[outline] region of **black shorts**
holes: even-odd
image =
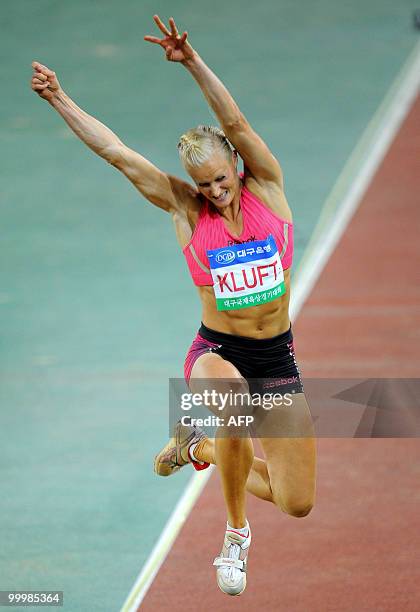
[[[207,352],[214,352],[233,364],[248,382],[251,392],[266,393],[303,393],[303,386],[299,370],[296,362],[291,328],[282,334],[266,339],[256,339],[223,333],[208,328],[202,324],[188,352],[185,362],[185,378],[188,384],[193,365],[198,357]]]

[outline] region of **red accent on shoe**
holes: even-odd
[[[226,530],[226,533],[234,533],[242,537],[248,538],[249,536],[249,530],[248,528],[248,532],[246,536],[243,534],[239,532],[232,529],[233,530],[228,529],[230,530]]]
[[[196,471],[204,470],[210,466],[210,463],[205,462],[201,463],[191,460],[191,462]]]
[[[210,464],[206,462],[199,462],[192,458],[190,450],[191,450],[192,443],[188,448],[188,456],[195,470],[200,471],[205,469],[209,467]]]

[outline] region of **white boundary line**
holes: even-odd
[[[173,543],[207,482],[215,466],[211,465],[210,467],[203,471],[193,474],[190,479],[183,494],[179,500],[157,542],[151,552],[121,610],[121,612],[136,612],[171,548]]]
[[[292,320],[296,318],[303,305],[361,200],[373,176],[384,157],[392,141],[408,112],[420,86],[420,43],[417,43],[376,113],[370,122],[343,169],[323,207],[316,227],[305,251],[294,282],[290,310]],[[207,470],[193,474],[183,494],[179,500],[157,542],[151,552],[120,612],[136,612],[164,561],[189,514],[214,470],[214,465]]]
[[[296,317],[313,288],[314,284],[321,273],[363,197],[374,175],[414,101],[420,87],[420,42],[418,42],[395,79],[384,99],[362,135],[339,176],[322,209],[316,226],[304,254],[295,278],[291,302],[292,320]]]

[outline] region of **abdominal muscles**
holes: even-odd
[[[268,303],[235,310],[217,311],[213,286],[198,286],[199,293],[203,308],[202,322],[209,328],[219,332],[259,339],[272,337],[288,330],[290,325],[289,312],[290,282],[290,270],[284,270],[286,291],[284,295]]]

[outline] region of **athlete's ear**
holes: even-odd
[[[234,166],[235,164],[235,168],[237,167],[238,161],[238,154],[236,150],[237,149],[233,149],[232,155],[233,161]]]

